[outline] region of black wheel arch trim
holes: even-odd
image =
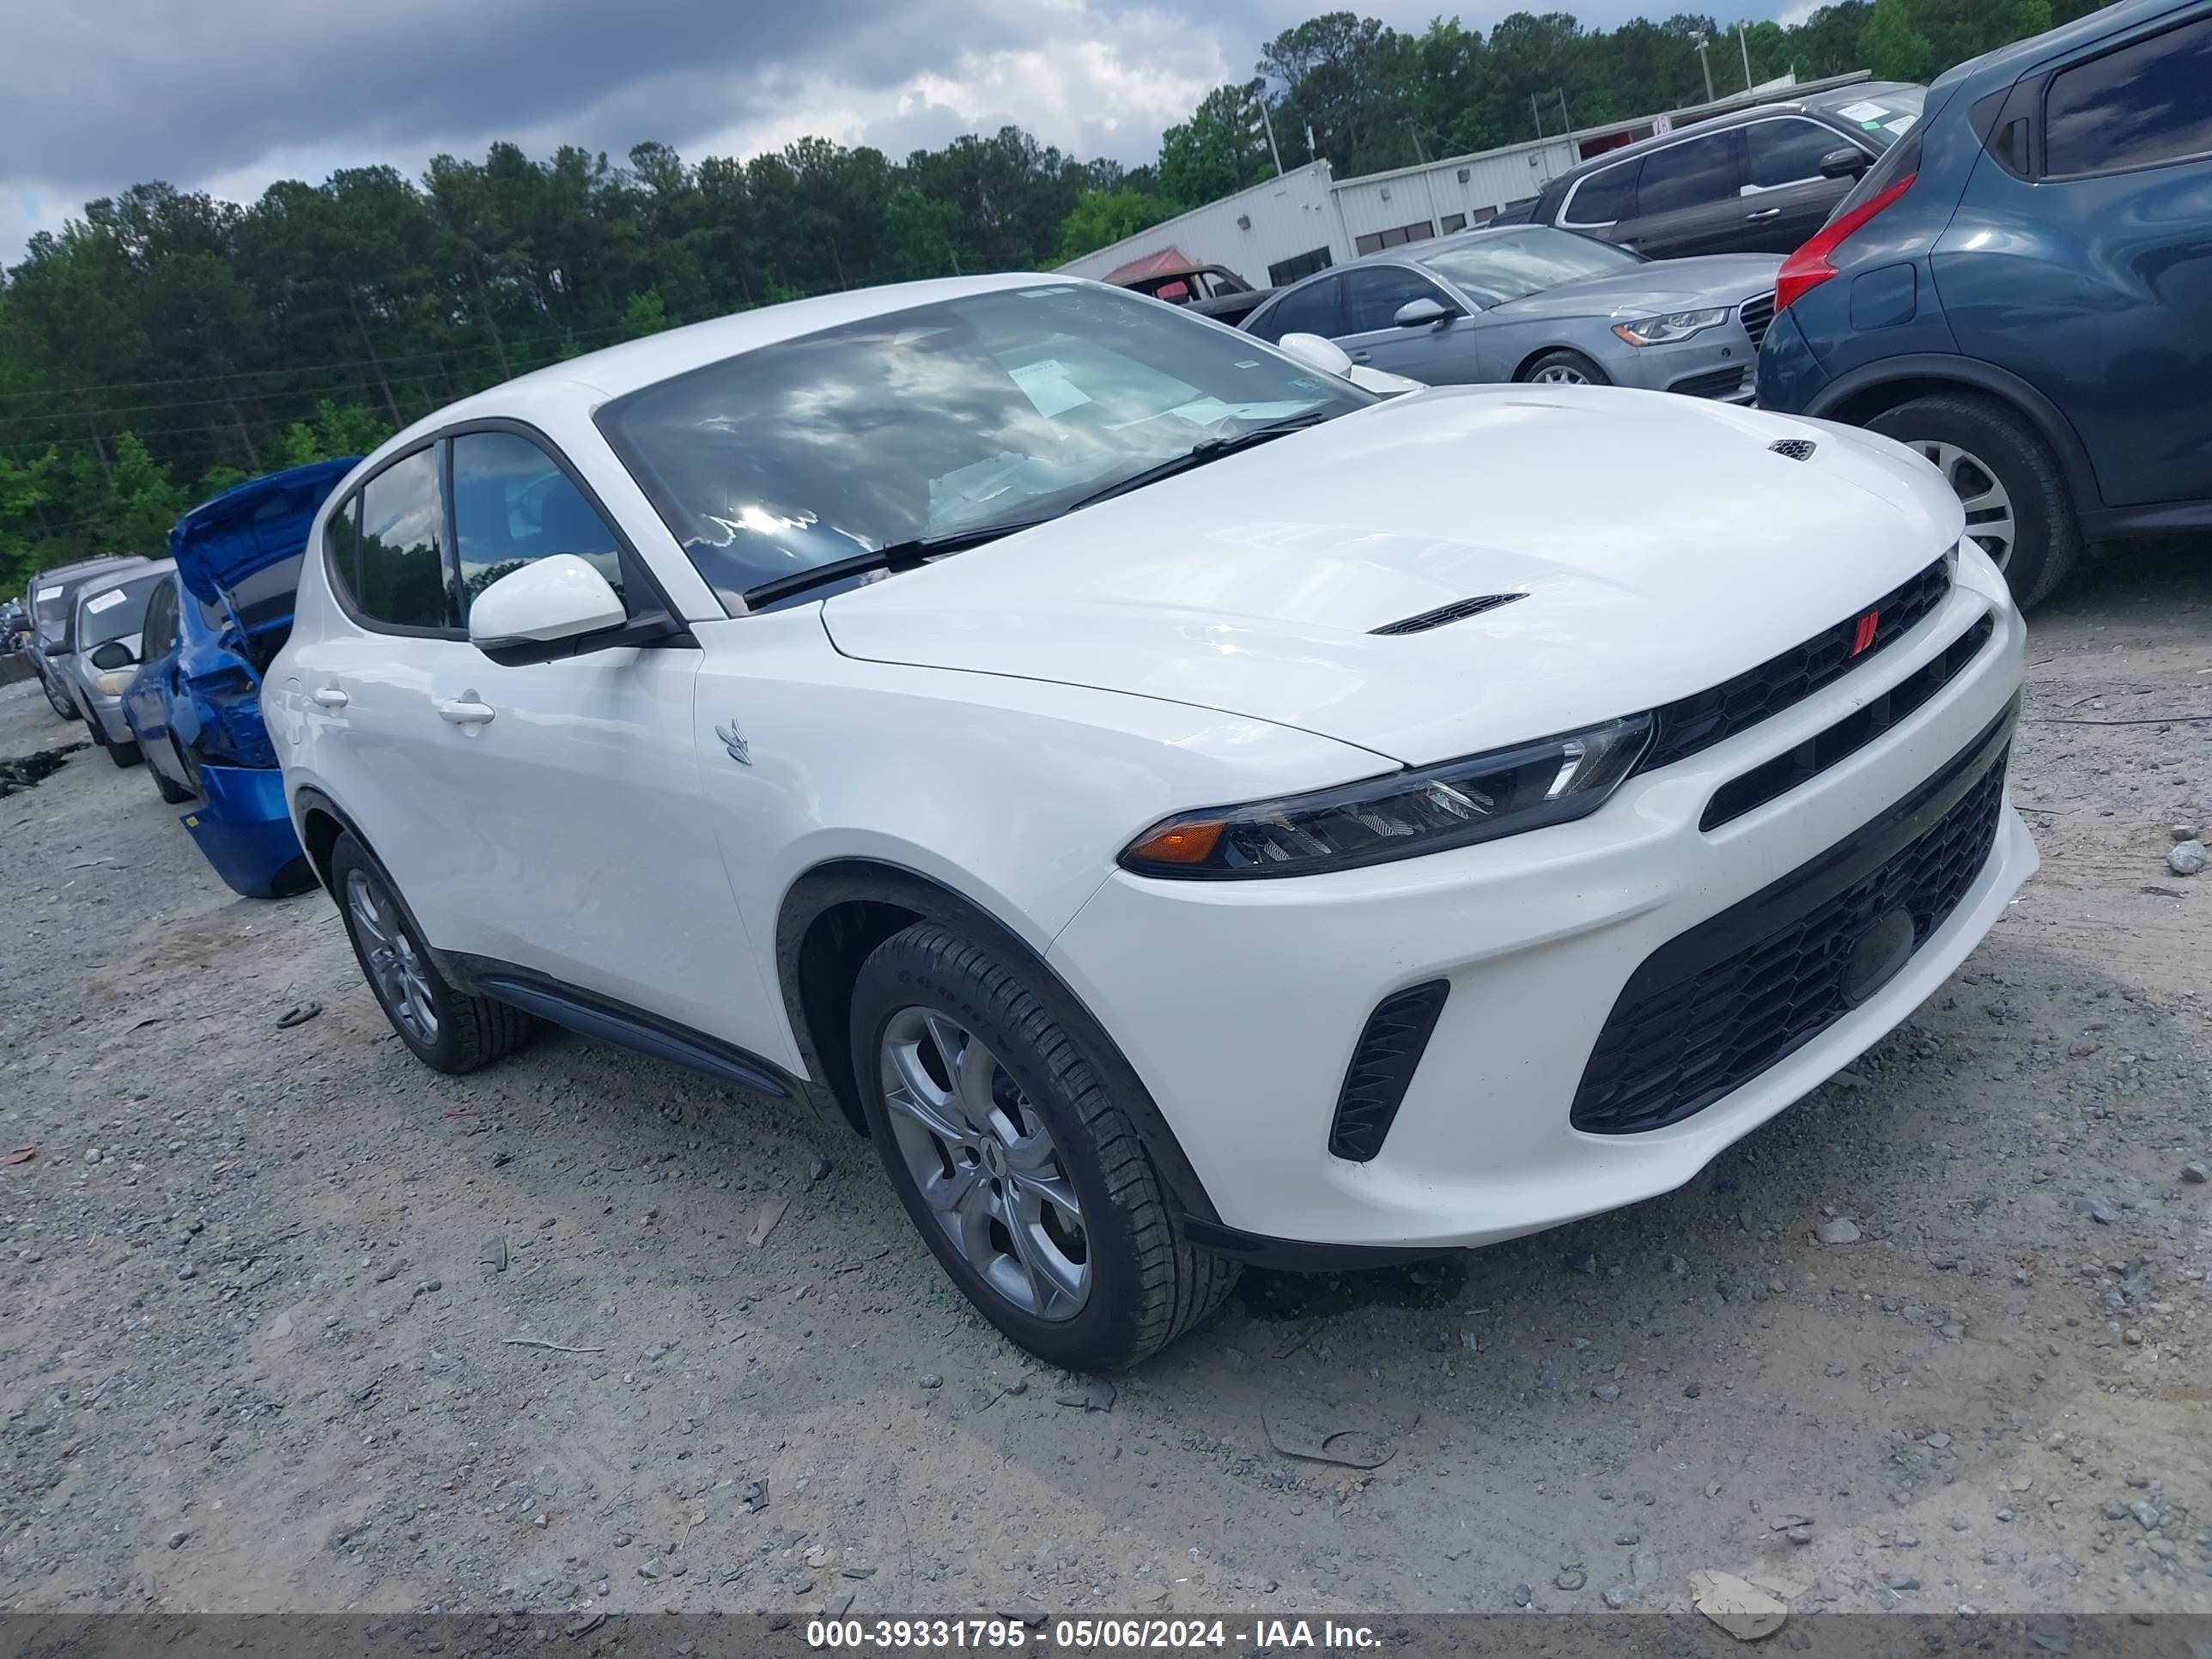
[[[1306,1273],[1363,1271],[1434,1260],[1457,1253],[1457,1247],[1426,1246],[1387,1246],[1313,1243],[1253,1234],[1207,1219],[1187,1216],[1183,1221],[1187,1237],[1193,1245],[1255,1267],[1279,1271]]]
[[[1101,1024],[1036,950],[978,903],[927,875],[887,861],[855,858],[827,861],[804,872],[787,890],[777,915],[775,963],[785,1006],[806,1071],[835,1121],[851,1125],[840,1089],[854,1087],[844,1067],[828,1066],[812,1030],[802,994],[800,957],[810,928],[826,913],[848,902],[872,902],[904,908],[924,921],[957,930],[1021,966],[1055,1018],[1070,1026],[1141,1133],[1173,1206],[1192,1223],[1218,1224],[1218,1214],[1189,1159],[1143,1080]]]
[[[2104,505],[2087,448],[2067,417],[2049,398],[2020,376],[1978,359],[1942,353],[1920,353],[1886,358],[1846,372],[1825,385],[1802,412],[1814,418],[1835,418],[1833,411],[1885,386],[1905,382],[1939,382],[1952,389],[1984,393],[2009,404],[2022,415],[2057,458],[2077,519],[2094,514]]]

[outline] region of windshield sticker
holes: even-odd
[[[1043,359],[1009,369],[1010,376],[1041,416],[1049,417],[1093,401],[1069,380],[1066,369],[1057,359]]]
[[[87,601],[84,608],[87,615],[95,615],[124,603],[128,595],[124,590],[117,589],[104,592]]]
[[[1886,130],[1895,135],[1901,136],[1915,125],[1917,118],[1911,114],[1905,114],[1884,124]]]
[[[1843,107],[1838,112],[1842,118],[1857,122],[1876,121],[1891,113],[1886,106],[1869,101],[1861,101]]]
[[[64,591],[63,586],[56,586],[40,589],[35,597],[37,601],[42,603],[59,598]]]

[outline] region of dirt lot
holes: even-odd
[[[145,777],[89,750],[0,809],[0,1147],[39,1150],[0,1170],[0,1607],[22,1609],[819,1608],[903,1612],[1680,1607],[1689,1571],[1711,1565],[1783,1582],[1795,1613],[1836,1609],[2212,1610],[2211,1186],[2187,1178],[2212,1152],[2212,878],[2168,875],[2169,824],[2212,815],[2212,552],[2198,544],[2100,572],[2039,615],[2014,787],[2042,842],[2044,871],[1956,980],[1873,1054],[1668,1198],[1610,1218],[1430,1267],[1316,1281],[1255,1274],[1221,1316],[1143,1370],[1107,1387],[1038,1369],[963,1309],[907,1225],[867,1149],[662,1066],[561,1035],[472,1079],[429,1074],[389,1034],[325,898],[240,902],[217,884]],[[25,685],[0,689],[0,756],[50,744],[64,730]],[[1389,1460],[1369,1472],[1288,1456],[1270,1445],[1348,1428]],[[320,1017],[279,1030],[285,1009],[313,1000]]]

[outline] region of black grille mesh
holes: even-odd
[[[1853,951],[1882,919],[1900,908],[1910,915],[1916,951],[1955,909],[1990,854],[2002,807],[2007,748],[1932,825],[1844,889],[1820,897],[1814,890],[1832,857],[1826,854],[1654,953],[1626,988],[1593,1048],[1571,1112],[1573,1127],[1589,1133],[1626,1133],[1653,1130],[1681,1121],[1735,1091],[1826,1030],[1850,1010],[1844,986]],[[1701,944],[1747,927],[1760,928],[1756,936],[1714,961],[1703,956]],[[1792,898],[1802,892],[1806,902],[1792,915]]]
[[[1776,313],[1775,295],[1771,292],[1746,301],[1739,308],[1738,315],[1753,348],[1759,346],[1771,325]]]
[[[1674,394],[1710,398],[1725,398],[1743,390],[1747,375],[1751,372],[1747,367],[1726,367],[1686,377],[1670,383],[1666,389]]]
[[[1479,615],[1527,596],[1522,592],[1473,597],[1376,627],[1370,633],[1379,635],[1406,635],[1425,631]]]
[[[1342,1085],[1328,1146],[1332,1156],[1352,1161],[1370,1161],[1379,1153],[1449,991],[1447,981],[1437,979],[1393,994],[1376,1006],[1362,1033]]]
[[[1877,617],[1872,638],[1863,649],[1853,652],[1863,612],[1839,623],[1790,650],[1721,684],[1657,709],[1657,734],[1638,770],[1650,771],[1678,762],[1756,725],[1820,690],[1850,669],[1862,665],[1925,617],[1948,594],[1951,580],[1947,561],[1940,558],[1868,607]]]

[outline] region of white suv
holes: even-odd
[[[544,1018],[789,1097],[867,1135],[945,1271],[1012,1338],[1054,1363],[1096,1369],[1137,1361],[1206,1314],[1247,1260],[1311,1266],[1398,1259],[1516,1236],[1664,1191],[1856,1055],[1934,990],[1987,931],[2036,861],[2003,791],[2023,626],[1936,471],[1869,434],[1635,392],[1518,386],[1439,389],[1383,402],[1257,341],[1139,295],[1049,276],[1001,276],[851,294],[747,313],[563,363],[450,407],[385,444],[331,497],[310,544],[294,630],[264,694],[297,826],[396,1031],[428,1065],[458,1073],[501,1055]]]

